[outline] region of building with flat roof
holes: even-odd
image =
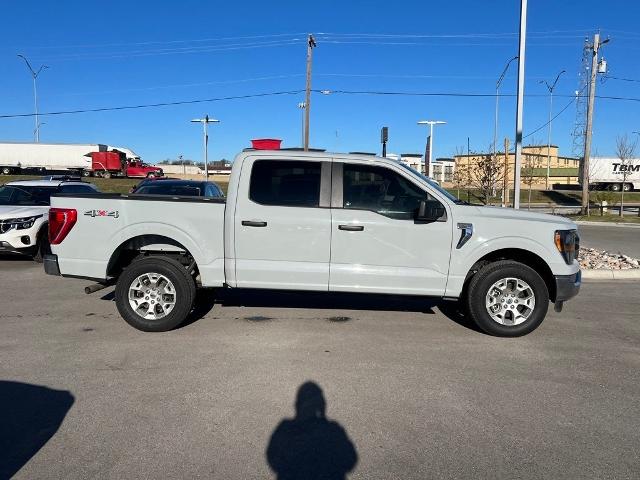
[[[534,188],[546,187],[547,165],[549,172],[549,187],[555,183],[568,184],[574,184],[578,182],[578,170],[580,162],[579,158],[559,155],[559,148],[553,144],[548,150],[547,145],[530,145],[522,147],[521,180],[523,186],[530,181]],[[460,172],[459,179],[462,185],[473,183],[468,181],[469,171],[473,173],[481,159],[491,155],[491,152],[481,153],[461,154],[454,157],[455,163]],[[515,170],[515,153],[509,152],[506,161],[504,151],[497,151],[497,161],[507,165],[507,175],[509,179],[513,179]]]

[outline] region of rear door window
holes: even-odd
[[[253,165],[251,175],[249,194],[250,199],[255,202],[264,205],[299,207],[318,207],[320,196],[321,172],[321,162],[261,160],[257,160]]]

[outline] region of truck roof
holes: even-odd
[[[86,182],[83,182],[79,180],[72,181],[64,180],[47,180],[40,179],[36,180],[24,180],[9,182],[4,185],[21,186],[59,186],[63,184],[67,185],[79,184],[86,185],[90,183]]]
[[[92,143],[83,143],[79,144],[71,143],[53,143],[51,142],[47,143],[39,142],[41,143],[29,142],[15,142],[1,141],[0,145],[29,145],[41,147],[45,147],[49,145],[66,146],[92,146],[90,147],[98,146],[102,146],[106,148],[107,146],[106,144]]]
[[[239,153],[234,160],[234,164],[236,160],[250,156],[263,157],[276,160],[278,159],[293,158],[325,159],[329,157],[342,160],[357,160],[366,162],[387,164],[396,166],[399,162],[395,159],[387,158],[365,153],[342,153],[336,152],[314,151],[282,150],[250,150]]]

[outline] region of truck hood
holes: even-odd
[[[539,222],[554,225],[559,229],[577,229],[576,223],[565,217],[548,214],[531,212],[522,210],[516,210],[512,208],[507,208],[488,206],[462,206],[466,209],[471,208],[477,209],[475,213],[487,218],[493,218],[503,220],[507,220],[535,222]]]
[[[44,215],[48,214],[49,206],[0,206],[0,220],[17,218],[21,218],[39,215]]]

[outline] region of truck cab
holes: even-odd
[[[457,300],[482,330],[495,335],[516,336],[531,332],[544,320],[550,300],[560,310],[564,302],[578,293],[581,279],[577,256],[579,241],[576,224],[562,217],[466,204],[420,173],[394,160],[371,156],[317,152],[273,151],[245,151],[235,158],[226,199],[139,197],[135,195],[76,198],[61,196],[53,200],[61,219],[75,218],[70,228],[64,221],[52,225],[66,234],[58,236],[46,265],[48,273],[92,278],[103,284],[116,283],[116,302],[122,317],[134,327],[147,331],[166,331],[182,322],[192,307],[196,288],[240,288],[411,295]],[[98,210],[106,215],[90,215]]]
[[[163,171],[162,168],[146,164],[139,159],[135,159],[131,160],[127,160],[126,169],[126,177],[158,177],[163,175]]]

